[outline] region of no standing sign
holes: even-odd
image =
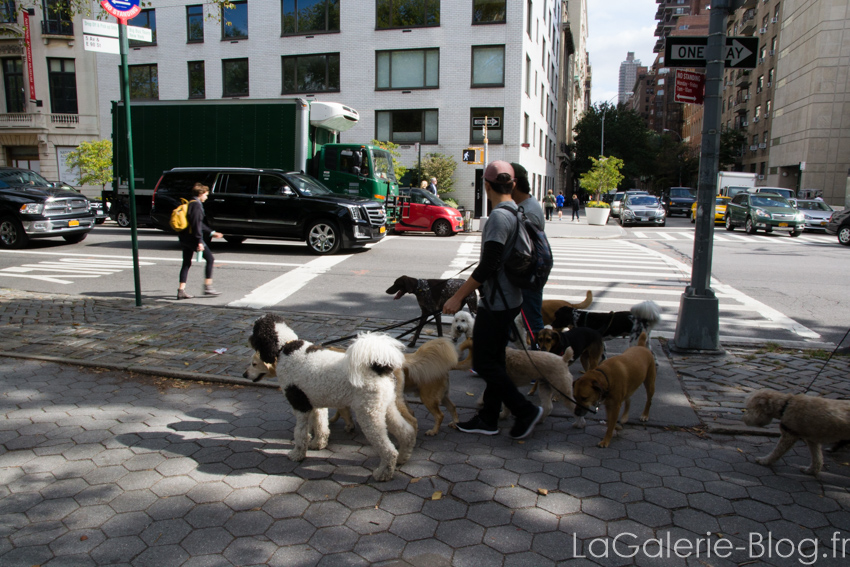
[[[117,18],[122,23],[126,24],[127,20],[131,19],[138,15],[141,11],[140,5],[140,0],[102,0],[101,5],[107,12]]]

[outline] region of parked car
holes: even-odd
[[[396,214],[397,222],[392,226],[392,230],[397,233],[410,232],[432,232],[439,236],[450,236],[463,231],[464,221],[460,212],[429,192],[418,188],[402,188],[396,207]]]
[[[662,202],[668,216],[672,216],[675,214],[681,214],[688,217],[692,205],[696,202],[697,196],[695,189],[687,187],[671,187],[663,192]]]
[[[772,194],[760,194],[747,192],[738,194],[728,203],[725,216],[725,226],[727,231],[733,231],[735,227],[743,226],[748,234],[755,234],[760,228],[769,233],[775,229],[788,230],[791,236],[795,237],[800,235],[805,224],[803,214],[796,209],[783,197]]]
[[[171,212],[181,203],[180,198],[191,199],[191,188],[198,182],[210,187],[210,196],[204,204],[207,224],[231,243],[240,243],[247,238],[283,239],[305,241],[312,252],[319,254],[331,254],[342,248],[356,248],[382,239],[386,232],[386,215],[382,203],[363,197],[336,195],[312,176],[273,169],[239,168],[176,168],[163,173],[154,190],[151,217],[158,228],[171,231],[169,224]]]
[[[620,211],[622,207],[622,203],[624,198],[629,194],[641,194],[646,195],[650,194],[646,191],[640,190],[630,190],[626,191],[620,191],[614,194],[612,199],[610,203],[611,207],[611,211],[610,215],[613,217],[619,217]]]
[[[723,223],[725,220],[725,215],[728,203],[731,199],[729,197],[721,196],[717,196],[715,199],[715,210],[714,223]],[[691,208],[690,216],[691,220],[691,223],[695,223],[697,207],[697,202],[694,202]]]
[[[804,230],[812,230],[825,231],[829,220],[835,211],[831,207],[821,200],[795,199],[789,199],[789,202],[804,215],[805,223]]]
[[[837,235],[838,241],[841,245],[850,246],[850,207],[843,210],[834,212],[827,224],[826,229],[827,234]]]
[[[27,169],[8,167],[0,167],[0,246],[7,248],[23,248],[33,239],[62,236],[68,243],[77,243],[83,240],[95,225],[95,217],[87,198],[79,193],[56,187],[36,172]]]
[[[657,197],[646,194],[634,194],[628,193],[622,201],[622,206],[619,217],[620,225],[624,227],[633,224],[649,224],[662,227],[666,226],[666,213],[664,207]]]
[[[774,187],[754,187],[748,189],[749,192],[758,194],[761,193],[770,193],[774,194],[779,195],[787,199],[797,198],[796,197],[795,191],[790,189]]]
[[[95,214],[96,224],[103,224],[108,217],[108,208],[104,208],[104,203],[99,199],[89,199],[91,209]],[[63,189],[76,192],[81,193],[79,189],[63,181],[52,182],[52,186]]]

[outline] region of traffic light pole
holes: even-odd
[[[706,48],[706,79],[704,113],[697,199],[697,212],[691,283],[681,297],[676,329],[671,349],[675,352],[700,352],[723,353],[719,341],[719,301],[710,286],[716,192],[721,122],[721,88],[725,66],[726,19],[728,14],[734,10],[736,2],[732,0],[713,0],[710,13],[709,32]]]

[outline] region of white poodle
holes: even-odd
[[[411,456],[416,436],[416,428],[402,416],[396,404],[402,392],[395,374],[400,373],[405,360],[402,343],[384,334],[372,333],[361,334],[343,354],[299,339],[279,315],[268,314],[255,321],[250,343],[261,359],[259,365],[254,357],[244,375],[257,382],[267,373],[266,364],[275,364],[280,386],[295,413],[294,447],[289,456],[294,462],[305,459],[307,447],[321,449],[327,445],[329,433],[327,407],[351,407],[356,413],[364,435],[377,452],[382,462],[373,474],[377,481],[392,480],[397,464],[403,464]],[[398,439],[398,451],[389,439],[388,430]]]
[[[471,313],[464,311],[459,311],[454,316],[451,326],[451,337],[454,343],[459,344],[463,343],[468,338],[472,338],[475,318]]]

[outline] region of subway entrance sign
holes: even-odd
[[[709,36],[668,36],[666,40],[665,53],[665,65],[669,67],[705,67],[707,62],[705,52]],[[725,37],[724,59],[726,68],[755,68],[757,63],[758,37]]]

